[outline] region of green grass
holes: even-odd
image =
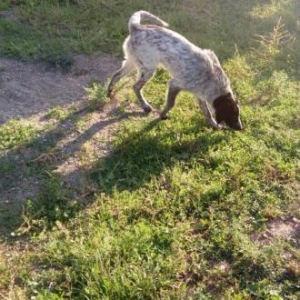
[[[178,31],[203,48],[210,48],[215,50],[221,59],[231,57],[236,47],[241,51],[248,51],[250,47],[258,46],[253,36],[270,32],[278,19],[282,19],[292,37],[298,36],[297,17],[293,12],[299,11],[299,3],[293,0],[273,1],[229,1],[208,0],[196,2],[192,0],[183,2],[179,1],[132,1],[128,3],[124,1],[115,1],[111,2],[94,0],[80,1],[62,1],[58,0],[48,1],[29,0],[31,1],[16,1],[17,6],[12,6],[17,21],[13,22],[0,18],[0,31],[1,35],[0,54],[25,59],[41,59],[54,65],[66,68],[72,63],[70,54],[76,52],[92,53],[96,51],[102,51],[121,55],[121,41],[128,35],[127,20],[133,11],[141,9],[149,10],[157,14],[170,23],[172,28]],[[297,38],[295,47],[287,48],[282,53],[285,59],[287,54],[292,64],[299,64],[299,41]],[[11,6],[7,1],[2,6],[7,9]],[[287,67],[284,61],[283,66]]]
[[[101,83],[97,82],[93,82],[90,87],[86,88],[87,96],[88,94],[88,99],[90,102],[90,108],[91,110],[100,109],[104,107],[105,105],[109,103],[110,99],[106,96],[107,94],[107,84],[102,85]]]
[[[0,203],[0,226],[9,225],[9,232],[0,230],[3,248],[9,243],[16,249],[9,261],[0,254],[0,295],[10,295],[11,299],[232,299],[240,300],[257,299],[299,299],[299,244],[295,238],[265,237],[269,222],[299,217],[299,72],[299,59],[296,18],[299,7],[298,1],[187,1],[186,5],[178,1],[125,2],[85,1],[32,1],[19,1],[15,7],[18,22],[0,19],[1,54],[25,59],[38,58],[49,62],[58,61],[74,52],[110,51],[120,53],[121,41],[127,33],[126,19],[132,11],[143,8],[157,12],[175,28],[200,45],[214,49],[220,57],[242,107],[242,121],[246,129],[238,133],[229,130],[215,131],[210,129],[191,95],[181,93],[168,121],[158,122],[153,116],[146,117],[130,112],[134,92],[124,87],[117,92],[121,108],[111,119],[120,120],[112,133],[110,151],[105,155],[96,155],[97,159],[90,160],[90,152],[99,151],[93,143],[100,143],[100,138],[92,135],[88,120],[93,111],[106,103],[104,86],[94,83],[87,91],[90,102],[85,111],[79,113],[73,108],[68,111],[55,107],[46,114],[53,124],[42,129],[30,120],[25,123],[14,120],[0,126],[1,147],[0,168],[5,184],[0,187],[4,190],[12,184],[11,177],[43,180],[37,198],[23,203],[22,213]],[[66,185],[55,170],[65,158],[63,139],[73,135],[80,141],[85,130],[90,144],[75,148],[74,152],[81,152],[81,186]],[[146,86],[145,94],[153,106],[159,110],[163,105],[168,74],[159,69],[154,79]],[[21,240],[24,245],[22,251],[15,245]],[[37,42],[42,32],[48,39]],[[8,2],[0,8],[13,7]],[[137,103],[133,109],[139,110]],[[19,41],[24,38],[24,45]]]
[[[24,124],[24,122],[20,120],[10,120],[5,124],[0,127],[0,135],[1,137],[0,150],[4,150],[16,147],[29,141],[34,138],[37,134],[37,130],[30,123],[26,124]]]

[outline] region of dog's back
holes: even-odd
[[[164,66],[170,73],[172,77],[177,79],[178,83],[182,80],[182,88],[195,92],[194,86],[202,83],[197,81],[199,71],[205,72],[213,67],[211,61],[210,56],[202,55],[202,53],[211,50],[202,50],[193,44],[180,34],[166,28],[167,23],[147,12],[142,11],[133,14],[129,21],[129,25],[130,34],[124,42],[123,47],[127,63],[135,65],[137,69],[144,68],[149,70],[153,70],[160,64]],[[152,25],[140,25],[141,19],[148,20],[162,26]],[[187,83],[187,78],[194,78],[194,82]],[[217,59],[214,63],[218,64]]]

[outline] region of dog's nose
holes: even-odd
[[[239,118],[238,121],[235,122],[230,124],[229,127],[235,130],[242,130],[243,128],[242,124]]]

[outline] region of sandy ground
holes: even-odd
[[[55,139],[55,146],[42,156],[32,148],[15,151],[10,150],[0,152],[0,158],[8,160],[13,163],[18,173],[0,175],[0,209],[3,205],[6,210],[15,203],[21,203],[28,199],[36,200],[42,183],[39,179],[28,176],[24,173],[24,161],[37,160],[42,163],[52,164],[53,171],[62,175],[67,184],[76,187],[79,181],[83,177],[80,171],[82,164],[82,155],[99,156],[107,154],[112,130],[118,119],[111,116],[111,111],[115,107],[109,107],[105,110],[93,111],[87,120],[87,93],[85,89],[90,86],[91,82],[96,81],[104,83],[120,66],[120,59],[110,55],[98,54],[92,56],[78,55],[73,56],[73,63],[70,71],[66,73],[42,63],[25,63],[14,59],[0,58],[0,126],[14,117],[25,121],[31,118],[37,127],[46,128],[53,128],[53,120],[45,119],[45,114],[52,108],[58,106],[67,108],[71,106],[78,108],[83,107],[84,112],[76,116],[80,119],[85,119],[84,125],[81,132],[72,129],[73,123],[69,122],[54,124],[54,129],[45,132],[45,136],[40,138],[39,144],[44,139]],[[89,143],[89,153],[84,153],[84,145]]]
[[[0,125],[12,118],[27,118],[33,115],[45,112],[45,110],[58,105],[63,106],[81,100],[86,94],[84,88],[89,86],[92,80],[98,80],[104,83],[120,65],[119,59],[108,55],[95,55],[90,57],[82,55],[75,55],[73,58],[74,62],[69,73],[64,73],[61,72],[41,63],[37,64],[25,63],[12,59],[0,58]]]

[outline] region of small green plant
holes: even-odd
[[[90,102],[90,109],[93,110],[100,110],[104,108],[104,107],[110,100],[107,96],[107,84],[103,84],[95,82],[93,82],[89,88],[86,88],[88,99]]]
[[[276,65],[281,64],[281,60],[285,60],[285,64],[287,63],[286,58],[282,56],[283,51],[282,50],[289,45],[293,44],[295,41],[295,37],[288,32],[285,28],[285,24],[282,23],[282,19],[280,17],[272,30],[269,35],[257,35],[259,45],[260,46],[252,50],[253,60],[252,60],[255,65],[262,69],[264,69],[263,74],[267,74],[271,72],[276,69]],[[285,53],[288,57],[291,55]]]
[[[67,109],[59,106],[57,106],[52,108],[46,113],[45,117],[51,119],[55,119],[61,121],[63,121],[69,118],[72,114],[74,110],[71,108]]]
[[[21,228],[21,231],[30,229],[31,230],[40,230],[46,228],[51,228],[58,222],[64,222],[72,217],[77,209],[78,202],[72,200],[72,198],[67,189],[63,187],[59,177],[57,176],[51,175],[51,177],[46,180],[44,184],[40,189],[37,201],[28,200],[24,208],[24,220],[27,221],[23,224],[28,228]]]
[[[38,131],[37,130],[34,126],[21,120],[11,120],[6,123],[0,126],[0,150],[3,150],[15,147],[17,147],[25,143],[27,143],[35,137],[36,137]]]

